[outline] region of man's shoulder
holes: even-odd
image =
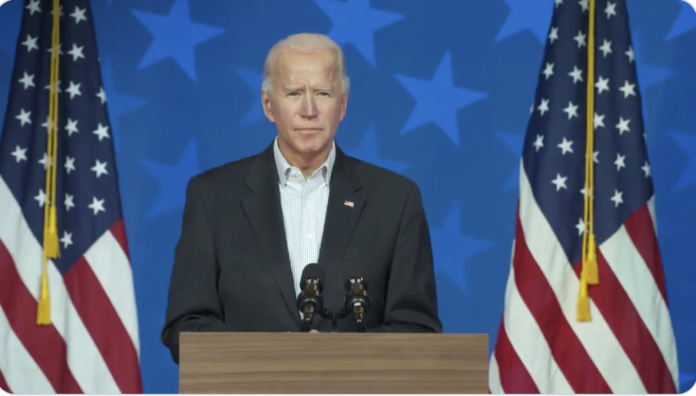
[[[231,186],[237,184],[244,183],[246,177],[255,160],[261,154],[256,154],[228,162],[211,168],[192,177],[190,183],[198,187],[209,188],[222,185]]]
[[[407,194],[414,189],[418,189],[417,183],[408,177],[386,168],[350,156],[346,156],[347,160],[353,163],[353,167],[357,172],[364,187],[375,192],[380,192],[402,194]]]

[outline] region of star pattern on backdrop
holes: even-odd
[[[636,62],[636,69],[640,83],[640,93],[644,100],[642,101],[643,115],[648,145],[650,147],[654,146],[657,136],[657,131],[653,131],[651,127],[653,109],[649,106],[649,102],[644,98],[648,98],[652,91],[650,88],[656,85],[664,83],[677,75],[677,72],[671,69],[655,66],[646,61],[647,58],[643,52],[641,37],[641,32],[637,29],[632,32],[632,47],[624,55]]]
[[[345,1],[331,0],[313,0],[332,21],[332,27],[327,34],[339,45],[352,44],[359,51],[372,67],[376,67],[373,33],[404,18],[403,14],[372,8],[369,0],[349,0]]]
[[[71,139],[93,138],[102,145],[114,141],[124,193],[125,222],[131,240],[145,248],[131,248],[137,291],[144,297],[138,305],[144,335],[162,330],[151,312],[160,312],[167,279],[152,278],[171,267],[171,241],[177,237],[178,227],[158,228],[180,222],[187,180],[206,168],[253,154],[275,133],[273,125],[265,121],[260,102],[260,71],[265,53],[274,41],[301,30],[327,33],[344,47],[355,98],[368,101],[368,106],[349,107],[348,124],[360,126],[340,145],[350,155],[409,176],[422,185],[427,216],[440,220],[431,229],[438,280],[446,284],[437,290],[444,301],[462,301],[458,306],[442,305],[445,330],[469,331],[475,326],[495,337],[499,322],[489,325],[485,305],[475,305],[474,298],[492,299],[501,292],[477,281],[496,282],[500,266],[509,264],[511,228],[490,237],[495,243],[477,238],[477,221],[506,225],[501,217],[516,205],[519,176],[520,126],[526,126],[530,89],[539,79],[549,82],[561,75],[586,85],[586,71],[540,63],[541,47],[573,38],[569,45],[587,47],[587,37],[549,26],[553,7],[582,7],[587,0],[510,0],[474,3],[465,1],[413,2],[398,0],[333,0],[248,2],[243,8],[222,0],[207,7],[190,0],[154,0],[147,2],[96,0],[93,21],[112,19],[114,23],[98,23],[104,97],[111,121],[88,127],[84,119],[61,120],[58,131]],[[688,126],[696,119],[676,102],[693,94],[678,91],[695,83],[691,71],[696,58],[678,49],[691,48],[696,41],[696,14],[685,1],[666,0],[665,10],[654,11],[647,0],[629,0],[635,27],[632,52],[597,37],[598,57],[619,56],[637,62],[644,111],[647,139],[655,174],[658,235],[665,243],[664,265],[672,272],[672,289],[681,282],[692,290],[693,270],[679,262],[679,244],[694,228],[693,213],[683,212],[696,195],[696,155],[692,144],[696,131]],[[34,2],[36,15],[47,15],[45,0],[12,0],[0,8],[0,76],[0,89],[11,86],[46,91],[47,81],[35,73],[18,74],[19,85],[9,78],[16,45],[23,52],[49,54],[46,43],[34,37],[10,37],[19,30],[19,19],[7,18],[10,9],[21,11]],[[161,343],[143,342],[145,393],[176,393],[176,367]],[[101,157],[87,161],[69,157],[58,170],[69,177],[84,173],[100,183],[114,176],[113,164]],[[569,106],[551,98],[546,105],[536,101],[530,115],[570,117],[569,123],[581,122],[584,116],[582,102]],[[36,126],[45,134],[46,116],[28,107],[7,113],[4,119],[26,133]],[[548,137],[527,142],[536,150],[555,150],[563,161],[582,154],[578,139],[550,141]],[[47,157],[23,145],[7,146],[8,161],[17,166],[38,165],[42,170]],[[66,77],[58,84],[64,104],[85,99],[101,93]],[[76,197],[64,200],[71,213],[78,209],[98,218],[111,213],[108,201],[80,201]],[[675,329],[681,341],[696,330],[696,321],[683,316],[694,306],[674,298],[671,308],[683,325]],[[694,345],[680,344],[681,387],[694,384]],[[621,158],[601,152],[597,158],[613,172],[643,171],[627,152]],[[546,181],[555,194],[574,194],[572,174],[554,172]],[[80,41],[61,43],[62,61],[85,62],[89,54]],[[638,127],[633,119],[622,128],[605,113],[597,134],[611,130],[625,138]],[[627,205],[632,194],[611,190],[603,201],[616,211]],[[598,81],[599,99],[619,90],[621,83]],[[32,207],[37,207],[47,199],[39,187],[26,193]],[[61,245],[73,250],[80,239],[60,232]],[[264,19],[265,12],[279,4],[283,9],[279,18]],[[571,238],[578,237],[577,220],[566,229]],[[472,180],[491,184],[493,188],[472,189]],[[424,165],[423,157],[437,157],[438,167]],[[483,96],[467,104],[470,89]],[[494,167],[480,167],[484,158],[493,159]],[[73,9],[65,9],[64,17],[74,22]],[[223,70],[217,75],[202,75],[203,70]],[[453,215],[449,202],[460,202]],[[604,10],[598,10],[599,19],[608,17]],[[468,205],[470,198],[485,205]],[[486,200],[491,191],[497,198]]]
[[[696,135],[682,132],[672,131],[668,134],[676,144],[688,157],[686,166],[679,177],[674,187],[675,192],[681,190],[690,186],[696,182]]]
[[[137,68],[144,68],[168,58],[173,58],[193,81],[197,81],[195,51],[197,45],[223,33],[224,29],[191,21],[189,6],[188,0],[176,0],[172,7],[167,15],[163,15],[137,10],[132,10],[133,14],[144,27],[149,31],[153,38]]]
[[[492,241],[473,237],[463,234],[460,223],[461,219],[459,205],[454,203],[446,215],[441,226],[430,230],[433,248],[435,271],[444,274],[459,287],[464,294],[468,296],[468,289],[466,272],[465,268],[468,260],[485,251],[492,249],[496,244]]]
[[[680,393],[684,393],[687,390],[693,387],[696,381],[696,375],[691,374],[684,372],[680,372],[679,376],[680,392]]]
[[[394,76],[418,102],[400,132],[402,135],[431,121],[436,123],[457,148],[460,144],[457,111],[488,97],[486,93],[454,86],[453,81],[451,57],[450,52],[446,52],[430,80],[421,79],[402,75]]]
[[[21,18],[4,18],[0,24],[0,52],[4,52],[8,56],[10,60],[13,60],[15,56],[15,50],[17,43],[17,34],[20,28]],[[7,13],[8,15],[13,14],[17,15],[21,13],[22,2],[15,0],[3,5],[2,12],[3,14]]]
[[[410,169],[411,167],[409,163],[385,158],[379,155],[378,148],[377,132],[375,125],[371,122],[364,136],[360,141],[357,147],[353,149],[343,148],[344,152],[349,155],[372,164],[391,170],[397,173],[402,173]]]
[[[658,84],[663,83],[677,74],[674,70],[653,65],[646,61],[647,58],[643,52],[641,37],[641,32],[637,29],[632,32],[632,42],[633,58],[635,59],[637,72],[641,90],[643,97],[648,91],[648,89]],[[626,56],[632,56],[628,54],[623,54]]]
[[[510,8],[509,12],[504,22],[496,36],[495,40],[500,41],[524,31],[530,31],[542,44],[546,41],[549,30],[549,23],[553,12],[554,0],[504,0],[505,4]]]
[[[104,101],[107,105],[112,128],[112,134],[114,142],[114,148],[117,153],[121,148],[121,136],[120,117],[149,104],[147,100],[132,96],[120,94],[115,88],[113,72],[113,67],[111,59],[102,59],[101,64],[104,95],[103,94]]]
[[[498,132],[497,135],[515,156],[515,166],[505,181],[503,188],[504,191],[508,191],[519,186],[520,168],[519,158],[521,157],[524,143],[524,137],[523,135],[506,132]]]
[[[192,138],[189,142],[176,164],[168,164],[146,160],[141,161],[150,174],[156,179],[159,184],[159,190],[148,214],[148,218],[152,218],[163,213],[173,209],[181,209],[184,207],[187,184],[192,177],[201,173],[197,151],[197,147],[196,140]]]
[[[674,288],[675,292],[674,294],[677,299],[686,303],[685,304],[691,313],[696,309],[696,295],[693,291],[693,283],[682,283],[680,284],[675,284]],[[696,321],[691,321],[687,325],[684,333],[689,335],[696,334]],[[680,257],[680,261],[685,264],[690,264],[689,257]],[[688,341],[696,343],[696,339],[692,337]]]
[[[251,91],[251,98],[248,110],[241,120],[240,122],[240,126],[246,126],[257,121],[264,120],[265,116],[262,105],[261,96],[261,86],[263,79],[262,73],[256,71],[243,68],[236,68],[235,71]]]
[[[691,313],[696,307],[696,296],[693,292],[693,283],[682,283],[681,285],[677,284],[675,296],[678,296],[677,300],[681,300],[686,301]],[[696,381],[696,375],[693,374],[692,368],[688,368],[682,365],[679,375],[680,393],[684,393],[695,385]],[[692,321],[686,325],[687,328],[685,332],[688,336],[687,340],[691,343],[694,338],[690,336],[696,333],[696,322]],[[689,259],[683,260],[681,261],[686,261]]]
[[[696,28],[696,13],[693,6],[685,1],[679,1],[680,7],[680,12],[674,22],[665,38],[668,41],[690,32]]]

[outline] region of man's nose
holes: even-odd
[[[306,96],[303,100],[302,107],[302,116],[307,117],[314,117],[317,115],[317,111],[316,104],[314,100],[314,98],[311,94]]]

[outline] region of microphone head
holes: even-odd
[[[360,280],[360,283],[362,283],[363,287],[367,288],[366,281],[363,275],[362,266],[357,262],[350,262],[346,264],[344,273],[346,281],[344,287],[347,289],[349,289],[352,283],[352,279]]]
[[[323,284],[325,276],[324,268],[318,264],[312,263],[305,266],[302,273],[300,284],[300,289],[305,289],[308,279],[315,279],[317,284],[320,291],[323,289]]]
[[[357,313],[359,309],[364,313],[368,311],[371,307],[371,300],[367,292],[367,283],[360,263],[354,262],[346,263],[345,272],[344,271],[346,278],[344,286],[347,294],[344,300],[344,310],[347,312]]]

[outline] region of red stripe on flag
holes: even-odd
[[[500,378],[503,393],[514,394],[536,394],[540,393],[528,371],[520,359],[509,340],[506,333],[504,325],[504,317],[500,325],[497,337],[495,351],[495,357],[499,368]]]
[[[36,321],[36,314],[38,304],[24,284],[4,243],[0,239],[0,303],[15,334],[42,371],[56,392],[74,394],[83,393],[67,364],[67,348],[63,339],[54,326],[37,326]],[[22,264],[41,266],[42,262],[38,262]]]
[[[138,360],[134,346],[122,322],[97,278],[86,260],[82,256],[63,278],[76,310],[82,319],[84,324],[94,341],[121,392],[133,394],[142,393]]]
[[[0,389],[1,389],[7,393],[13,394],[9,387],[3,375],[1,369],[0,371]]]
[[[654,228],[647,205],[644,205],[632,214],[624,223],[625,227],[630,238],[652,274],[656,284],[666,304],[668,302],[660,252]]]
[[[112,226],[110,230],[112,234],[119,244],[126,255],[130,261],[130,256],[128,247],[127,238],[125,226],[122,218]]]
[[[515,280],[519,293],[535,319],[546,339],[552,354],[557,364],[575,393],[609,394],[611,390],[567,321],[553,291],[545,276],[528,249],[519,216],[517,220],[515,255],[513,262],[515,274]]]
[[[658,346],[631,301],[602,254],[601,250],[597,250],[598,267],[600,284],[589,286],[589,295],[602,315],[640,376],[648,394],[676,393],[676,391],[671,374]],[[574,269],[579,280],[582,265],[575,265]]]

